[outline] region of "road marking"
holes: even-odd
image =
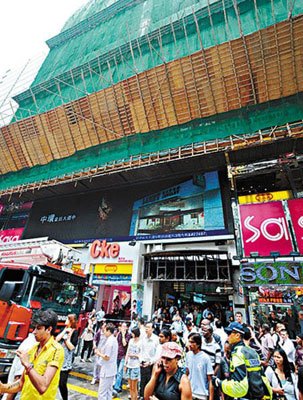
[[[71,370],[70,375],[73,376],[87,380],[91,381],[92,380],[92,376],[78,372],[74,371],[72,371]]]
[[[90,396],[96,398],[98,398],[98,392],[96,391],[87,389],[79,386],[73,385],[68,383],[67,386],[69,390]],[[120,398],[116,397],[112,399],[115,400],[121,400]]]
[[[98,397],[98,392],[91,390],[78,386],[70,384],[67,384],[68,389],[82,394],[96,398]]]

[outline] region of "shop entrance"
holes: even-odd
[[[186,312],[190,311],[193,312],[194,310],[203,312],[205,309],[209,309],[212,313],[214,317],[220,319],[225,326],[228,321],[228,313],[232,304],[229,300],[229,296],[226,294],[216,293],[218,286],[213,284],[209,284],[201,282],[176,282],[168,281],[168,282],[159,282],[159,299],[161,299],[164,307],[169,307],[173,305]]]
[[[233,303],[228,300],[233,293],[230,269],[231,263],[226,252],[215,251],[185,250],[184,251],[164,252],[145,254],[144,279],[151,282],[155,285],[159,285],[159,301],[165,308],[174,305],[180,309],[182,308],[202,311],[209,307],[214,317],[218,318],[225,324],[228,319],[228,312]]]

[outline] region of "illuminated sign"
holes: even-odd
[[[300,253],[303,254],[303,199],[294,199],[288,201],[288,205],[296,239],[297,246]]]
[[[106,275],[106,274],[117,275],[130,275],[132,274],[132,270],[133,264],[128,264],[121,263],[117,264],[97,264],[93,267],[91,264],[90,269],[90,273]]]
[[[243,286],[261,286],[265,284],[272,285],[276,284],[279,285],[296,285],[303,280],[303,263],[295,262],[257,262],[255,263],[245,263],[241,264],[241,281],[243,284]]]
[[[271,201],[284,200],[291,199],[292,197],[292,192],[288,190],[283,191],[269,192],[253,194],[243,196],[239,196],[238,199],[239,204],[258,203],[268,202]]]
[[[270,256],[271,252],[277,251],[282,255],[289,254],[293,249],[293,248],[287,222],[282,204],[282,202],[268,202],[270,203],[254,204],[240,205],[240,213],[241,229],[244,252],[244,255],[249,257],[251,252],[257,252],[261,256]]]
[[[117,243],[109,243],[108,244],[106,240],[100,241],[101,240],[96,240],[91,244],[90,251],[90,256],[95,259],[100,257],[101,258],[116,258],[119,256],[120,252],[120,245]]]

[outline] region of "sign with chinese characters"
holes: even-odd
[[[66,222],[70,221],[71,222],[73,221],[78,217],[74,214],[73,214],[61,216],[54,214],[48,214],[50,215],[45,215],[41,216],[40,221],[42,224],[47,223],[53,223]]]
[[[302,255],[303,253],[303,199],[301,198],[302,199],[297,199],[289,200],[288,203],[289,210],[293,226],[294,232],[296,237],[296,241],[298,250]]]
[[[251,286],[274,285],[298,285],[303,279],[303,263],[295,262],[280,262],[266,262],[244,263],[241,264],[241,269],[240,278],[243,286]]]
[[[270,252],[278,252],[282,255],[289,255],[293,248],[286,218],[281,202],[268,202],[270,203],[239,205],[242,237],[244,253],[245,256],[249,257],[251,252],[257,252],[261,256],[270,256]]]

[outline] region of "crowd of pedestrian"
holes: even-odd
[[[17,352],[19,368],[14,369],[15,374],[8,384],[0,383],[0,393],[6,393],[6,400],[14,399],[17,393],[21,391],[21,400],[45,398],[55,400],[58,388],[63,400],[68,400],[67,380],[75,357],[76,346],[81,344],[80,362],[94,362],[92,385],[98,385],[98,400],[110,400],[121,393],[123,381],[128,383],[130,400],[189,400],[193,399],[206,400],[231,400],[236,399],[249,400],[303,400],[302,390],[303,362],[303,336],[299,330],[299,324],[292,325],[290,321],[293,314],[287,311],[284,321],[271,314],[272,324],[264,323],[256,329],[244,323],[241,311],[229,316],[224,323],[219,319],[215,309],[204,308],[199,319],[199,314],[189,307],[185,312],[173,306],[168,309],[158,307],[151,321],[146,321],[135,316],[130,325],[124,321],[114,324],[103,319],[97,320],[95,315],[91,315],[84,331],[78,341],[77,318],[72,313],[67,317],[64,329],[54,338],[57,315],[52,310],[40,311],[35,314],[33,322],[34,330]]]

